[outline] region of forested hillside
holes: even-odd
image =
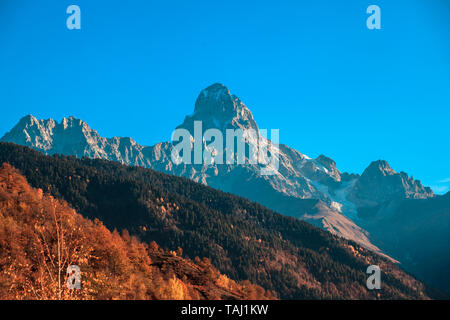
[[[0,169],[0,299],[269,299],[275,298],[258,286],[252,285],[248,281],[238,284],[218,272],[210,263],[208,259],[193,261],[179,257],[183,249],[170,252],[160,249],[154,241],[149,245],[142,243],[125,231],[120,236],[117,231],[111,232],[97,219],[93,222],[76,213],[68,204],[43,193],[41,189],[32,189],[25,179],[11,166],[4,164]],[[66,285],[67,277],[66,272],[68,265],[78,265],[81,271],[81,290],[68,289]]]
[[[339,238],[299,220],[278,214],[258,204],[236,196],[218,191],[183,178],[166,175],[149,169],[130,167],[102,160],[82,159],[63,156],[46,156],[28,148],[6,143],[0,143],[0,162],[7,162],[19,169],[34,188],[40,188],[54,197],[64,199],[85,217],[102,220],[109,229],[127,230],[146,243],[155,241],[169,251],[182,247],[186,257],[208,257],[218,270],[235,280],[249,280],[277,293],[282,298],[296,298],[380,299],[403,298],[420,299],[429,297],[430,293],[424,285],[387,260],[353,243]],[[371,291],[366,288],[366,267],[373,264],[379,265],[382,271],[382,289]]]

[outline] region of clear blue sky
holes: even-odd
[[[39,118],[56,118],[73,115],[83,119],[103,136],[131,136],[141,144],[150,145],[169,139],[173,129],[193,110],[195,99],[201,89],[215,82],[224,83],[250,107],[260,128],[280,128],[280,141],[312,157],[322,153],[335,159],[340,170],[361,173],[372,160],[386,159],[396,171],[404,170],[441,193],[450,189],[450,0],[400,0],[228,1],[185,1],[0,0],[0,135],[4,134],[23,116],[30,113]],[[382,30],[367,30],[365,9],[371,4],[380,5],[382,15]],[[66,7],[74,3],[81,7],[82,29],[70,31],[66,28]]]

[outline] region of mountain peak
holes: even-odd
[[[10,132],[6,133],[0,140],[0,141],[5,142],[12,142],[32,147],[37,147],[43,150],[48,150],[52,143],[52,131],[55,125],[55,121],[51,119],[47,120],[39,120],[33,116],[34,115],[29,114],[20,119],[17,125],[12,128]]]
[[[23,117],[19,120],[19,123],[33,123],[39,121],[31,114],[29,114]]]
[[[374,161],[366,168],[365,172],[370,173],[376,173],[374,172],[380,173],[385,176],[392,175],[396,174],[397,172],[392,169],[387,161],[383,160],[376,160],[378,161]]]
[[[217,82],[207,87],[200,92],[203,94],[205,94],[211,92],[227,92],[229,93],[230,91],[224,84],[220,83]]]
[[[194,121],[202,121],[203,129],[215,128],[223,131],[226,129],[253,129],[258,131],[258,127],[251,112],[241,101],[238,97],[231,93],[229,89],[224,85],[220,83],[214,83],[201,91],[196,101],[194,111],[192,115],[186,117],[184,123],[178,127],[185,128],[192,132]]]
[[[325,167],[330,170],[337,169],[336,164],[334,160],[322,154],[315,159]]]
[[[236,104],[234,103],[235,97],[232,96],[229,89],[224,85],[219,83],[215,83],[201,91],[196,101],[195,106],[194,113],[216,114],[227,113],[233,113],[233,111],[236,111]]]
[[[402,199],[406,198],[423,199],[435,196],[431,189],[423,186],[420,182],[408,177],[406,173],[402,172],[398,173],[391,168],[386,160],[378,160],[373,162],[366,168],[354,187],[352,196],[354,201],[360,206],[372,206],[394,199]]]
[[[70,116],[66,118],[65,117],[62,119],[61,124],[62,125],[64,129],[75,127],[82,127],[88,129],[90,129],[89,125],[84,121],[74,116]]]

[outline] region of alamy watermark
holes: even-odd
[[[366,285],[369,290],[372,290],[377,289],[377,290],[381,289],[381,271],[378,265],[371,265],[367,267],[366,273],[370,275],[366,281]]]
[[[81,289],[81,272],[79,266],[75,265],[69,265],[67,269],[67,279],[66,284],[68,289]]]
[[[222,131],[215,128],[211,128],[203,132],[202,125],[202,121],[194,121],[194,134],[192,135],[187,129],[181,128],[176,129],[172,135],[172,142],[174,146],[171,155],[172,162],[177,165],[182,163],[187,164],[204,164],[208,165],[217,164],[252,164],[261,166],[260,171],[260,175],[273,175],[278,173],[279,165],[279,129],[271,129],[270,141],[267,137],[267,129],[262,129],[258,131],[254,129],[226,129],[224,139]]]
[[[381,29],[381,10],[379,6],[375,5],[371,5],[367,8],[366,12],[367,14],[371,14],[367,19],[366,24],[368,29],[371,30],[377,29],[377,30]]]
[[[79,6],[72,4],[67,7],[66,13],[71,15],[66,19],[66,25],[69,30],[75,30],[73,29],[81,30],[81,10]],[[371,5],[366,8],[366,13],[371,15],[366,19],[366,25],[369,30],[377,29],[377,30],[381,29],[381,8],[377,5]]]
[[[66,13],[71,15],[67,18],[66,23],[66,25],[69,30],[77,29],[77,30],[81,29],[81,10],[79,6],[77,5],[71,5],[67,7]]]

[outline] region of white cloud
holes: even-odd
[[[439,183],[446,183],[450,182],[450,178],[446,178],[444,179],[437,182]]]

